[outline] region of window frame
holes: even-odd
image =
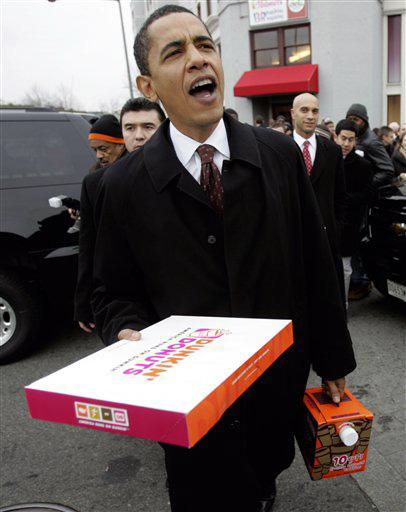
[[[306,23],[292,24],[274,27],[269,27],[257,30],[250,30],[250,42],[251,64],[251,69],[265,69],[270,67],[275,68],[283,66],[288,66],[301,65],[296,63],[289,63],[285,62],[285,48],[300,46],[305,46],[303,45],[295,45],[285,46],[285,29],[297,29],[303,27],[307,27],[309,32],[310,59],[310,63],[312,63],[312,55],[311,32],[311,23],[307,22]],[[256,66],[256,61],[255,59],[256,51],[254,44],[256,33],[267,32],[277,31],[279,58],[280,65],[272,66],[261,67]]]

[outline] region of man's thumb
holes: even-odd
[[[120,331],[118,335],[118,340],[126,340],[137,341],[141,339],[141,333],[137,331],[130,329],[125,329],[121,331]]]
[[[331,384],[333,385],[330,385],[330,388],[333,402],[338,403],[340,402],[340,394],[338,389],[336,385],[335,384]]]

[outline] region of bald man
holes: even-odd
[[[318,136],[315,132],[319,115],[319,101],[313,94],[305,93],[296,96],[293,102],[291,113],[294,126],[293,138],[300,148],[302,152],[308,174],[316,196],[330,245],[344,302],[345,304],[344,281],[342,262],[340,251],[340,231],[344,218],[344,213],[346,194],[342,152],[339,146],[326,138]]]

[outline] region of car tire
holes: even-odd
[[[8,270],[0,270],[0,364],[8,363],[21,358],[32,348],[37,338],[41,323],[41,304],[39,296],[28,282],[25,282],[18,274]]]

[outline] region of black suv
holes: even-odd
[[[46,311],[50,315],[72,301],[76,279],[78,242],[78,232],[67,233],[73,222],[65,208],[51,209],[48,202],[51,197],[61,195],[79,198],[82,179],[95,162],[95,157],[87,142],[90,123],[80,115],[52,112],[42,112],[28,109],[16,110],[0,110],[1,135],[0,204],[0,362],[7,362],[18,357],[38,339],[40,325]]]
[[[370,210],[368,221],[368,235],[364,240],[362,246],[363,257],[367,271],[377,289],[383,294],[406,302],[406,184],[400,184],[380,188],[379,197]]]

